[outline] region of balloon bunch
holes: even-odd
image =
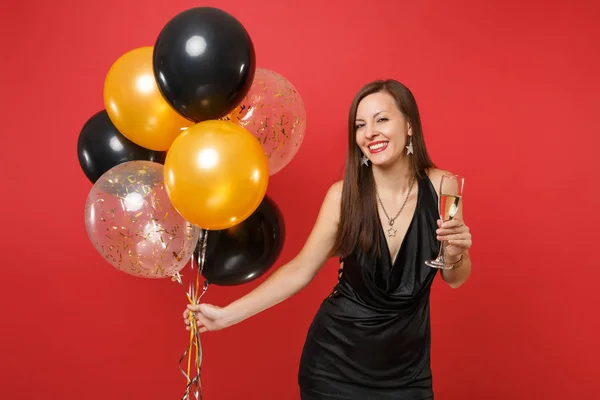
[[[153,46],[133,49],[118,58],[106,74],[103,94],[105,109],[94,114],[84,125],[78,138],[78,156],[81,168],[93,185],[85,204],[85,224],[88,235],[95,248],[108,263],[123,272],[143,278],[170,278],[183,286],[181,271],[188,262],[194,273],[187,294],[190,303],[197,303],[210,283],[218,285],[238,285],[252,281],[266,272],[279,256],[285,237],[283,217],[275,202],[266,195],[269,179],[291,161],[302,143],[306,126],[306,115],[302,99],[292,84],[282,76],[270,70],[257,68],[254,45],[245,27],[231,15],[214,7],[195,7],[177,14],[161,30]],[[187,384],[184,399],[193,394],[200,399],[200,345],[197,330],[190,331],[190,344],[181,361],[188,355]],[[196,369],[193,375],[191,369],[192,357]]]

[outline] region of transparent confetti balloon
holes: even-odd
[[[297,153],[303,141],[306,127],[306,113],[303,101],[300,95],[293,85],[284,77],[275,72],[261,68],[257,68],[252,85],[248,93],[238,106],[223,119],[237,124],[243,127],[256,137],[267,155],[269,166],[269,174],[274,175],[287,165]]]
[[[95,183],[88,196],[85,208],[85,222],[87,233],[95,248],[110,264],[122,271],[135,276],[149,278],[162,278],[171,276],[182,269],[192,256],[200,233],[200,229],[186,221],[173,207],[166,193],[163,176],[164,167],[160,164],[148,161],[133,161],[117,165],[102,175]]]

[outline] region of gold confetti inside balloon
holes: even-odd
[[[122,271],[135,276],[149,278],[162,278],[171,276],[182,269],[191,258],[199,237],[200,229],[186,221],[173,207],[166,193],[164,182],[164,167],[160,164],[148,161],[132,161],[115,166],[102,175],[95,183],[88,196],[85,209],[85,222],[87,233],[95,248],[110,264]]]
[[[306,127],[306,113],[303,101],[296,89],[287,79],[275,72],[266,69],[258,68],[252,85],[248,93],[238,106],[222,120],[230,121],[243,127],[257,138],[265,152],[268,159],[269,174],[274,175],[287,165],[297,153],[302,143]]]

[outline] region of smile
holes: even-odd
[[[383,151],[387,146],[389,142],[387,141],[379,141],[373,143],[368,146],[370,153],[377,153]]]

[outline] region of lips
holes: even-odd
[[[378,141],[372,143],[368,146],[369,152],[372,154],[378,153],[384,151],[387,147],[389,142],[387,141]]]

